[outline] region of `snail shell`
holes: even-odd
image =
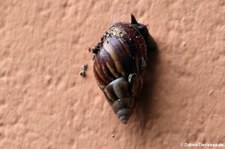
[[[97,81],[98,85],[105,95],[107,100],[118,117],[120,121],[125,125],[132,114],[139,94],[141,93],[143,81],[143,73],[146,67],[147,55],[148,50],[153,45],[153,41],[150,35],[146,26],[142,24],[138,23],[133,15],[131,15],[131,23],[116,23],[110,27],[108,31],[106,31],[101,40],[92,50],[94,57],[94,65],[93,69],[95,77]]]

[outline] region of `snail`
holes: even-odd
[[[148,57],[147,56],[148,51],[153,47],[154,43],[153,39],[150,34],[146,26],[137,22],[136,18],[131,14],[131,23],[116,23],[111,26],[104,34],[100,41],[92,50],[94,58],[93,71],[98,85],[103,92],[108,102],[119,119],[123,124],[127,124],[128,120],[132,114],[136,103],[136,101],[141,92],[143,83],[143,78],[144,70],[146,69]]]

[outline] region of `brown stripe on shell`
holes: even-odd
[[[99,61],[99,57],[97,54],[95,59],[95,63],[94,67],[95,65],[94,69],[95,68],[97,75],[98,73],[99,78],[102,78],[100,79],[104,82],[104,86],[108,84],[109,82],[105,77],[101,68],[101,63]]]
[[[114,76],[114,77],[118,78],[120,76],[115,69],[114,64],[113,66],[111,61],[111,63],[107,62],[106,61],[106,65],[110,71]]]
[[[93,67],[95,77],[98,84],[101,89],[104,89],[105,88],[105,84],[99,76],[96,70],[96,67]]]
[[[109,41],[114,48],[116,53],[117,53],[118,58],[120,61],[124,70],[125,70],[125,76],[129,75],[129,74],[134,72],[135,70],[134,66],[135,67],[134,63],[135,64],[133,59],[130,55],[128,47],[125,46],[127,45],[124,45],[123,41],[119,38],[112,37]]]
[[[107,81],[107,84],[111,82],[111,81],[115,79],[111,76],[109,75],[111,74],[107,67],[104,63],[101,62],[102,61],[102,59],[97,59],[102,63],[101,64],[100,66],[103,73],[104,77]]]
[[[109,43],[108,39],[106,39],[106,40],[103,44],[104,49],[106,50],[113,60],[114,63],[116,67],[117,72],[121,74],[123,76],[125,75],[125,71],[122,66],[115,50],[113,46]]]
[[[115,70],[115,64],[113,63],[113,59],[111,57],[104,48],[102,48],[98,55],[99,55],[100,58],[98,59],[101,61],[102,69],[104,72],[104,73],[110,82],[115,79],[115,78],[119,76],[119,75]],[[111,66],[110,69],[107,65],[107,63],[110,62]],[[113,71],[110,70],[113,69]]]

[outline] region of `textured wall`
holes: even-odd
[[[180,148],[181,142],[225,143],[225,124],[225,27],[225,0],[167,0],[159,1],[141,0],[137,1],[103,0],[32,0],[0,0],[0,149],[87,149],[92,148],[103,149],[147,149],[151,148],[158,149],[166,148],[173,149]],[[146,24],[158,45],[158,51],[151,54],[150,63],[147,73],[145,86],[135,111],[127,125],[121,124],[115,116],[97,85],[93,76],[91,55],[88,51],[88,47],[93,47],[99,40],[104,31],[113,23],[119,21],[129,22],[131,12],[135,15],[139,22]],[[87,78],[79,77],[80,66],[84,63],[88,63]]]

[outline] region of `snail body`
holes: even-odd
[[[153,41],[150,35],[146,26],[142,24],[138,23],[133,15],[131,15],[131,23],[116,23],[111,26],[108,31],[106,31],[101,40],[92,50],[94,57],[94,64],[93,69],[95,77],[97,81],[98,85],[105,95],[108,102],[111,106],[113,110],[123,124],[126,124],[129,118],[132,114],[136,103],[136,100],[141,92],[143,83],[143,73],[146,68],[147,64],[147,53],[150,48],[153,44]]]

